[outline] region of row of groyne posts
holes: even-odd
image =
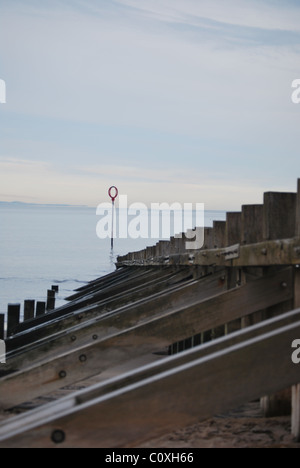
[[[55,309],[56,295],[59,291],[59,285],[52,285],[51,289],[47,290],[47,301],[37,301],[30,299],[24,301],[23,318],[24,322],[46,314],[46,313],[50,312]],[[5,334],[5,314],[0,314],[0,339],[3,340],[8,337],[12,336],[14,330],[19,324],[21,320],[21,304],[19,303],[14,304],[10,303],[7,307],[7,330]]]
[[[204,245],[192,250],[186,249],[186,241],[190,236],[163,241],[153,247],[118,258],[116,272],[90,283],[68,298],[68,305],[16,326],[6,343],[8,352],[6,367],[1,372],[1,410],[18,410],[17,405],[25,405],[26,414],[0,424],[0,447],[69,446],[133,447],[157,435],[222,414],[247,402],[261,400],[263,412],[269,416],[290,414],[293,437],[300,442],[300,363],[292,359],[300,336],[300,179],[295,193],[267,192],[261,205],[243,205],[239,213],[227,213],[225,222],[215,222],[213,228],[205,228]],[[112,373],[125,364],[132,370],[107,379],[104,372]],[[43,398],[48,402],[41,409],[37,408]],[[176,356],[166,357],[167,350]],[[65,397],[66,387],[71,393]]]

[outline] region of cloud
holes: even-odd
[[[2,161],[4,172],[0,176],[7,189],[4,193],[51,202],[98,204],[99,191],[106,197],[107,185],[116,181],[134,197],[144,198],[185,197],[188,192],[195,200],[199,196],[215,206],[216,196],[231,207],[239,203],[239,195],[234,200],[233,191],[252,201],[254,190],[287,186],[293,178],[298,159],[298,107],[291,104],[291,82],[298,77],[299,49],[299,9],[290,2],[227,1],[176,0],[68,1],[36,2],[18,0],[1,5],[0,50],[1,61],[0,76],[7,82],[7,104],[0,109],[4,117],[0,130],[1,145],[0,156],[13,159],[14,164]],[[24,166],[22,161],[36,161]],[[4,173],[8,174],[11,186],[5,178]]]
[[[300,10],[294,5],[290,5],[286,1],[284,5],[277,3],[277,5],[262,1],[249,1],[243,0],[226,2],[226,7],[225,9],[219,0],[210,0],[209,2],[201,0],[166,0],[163,2],[160,0],[123,0],[119,3],[125,4],[153,17],[162,21],[177,23],[184,23],[193,26],[200,26],[204,24],[200,22],[206,20],[216,23],[249,28],[256,28],[270,30],[279,30],[300,32],[299,22],[295,13]],[[211,27],[216,29],[217,25],[212,23]]]
[[[147,204],[167,202],[192,203],[205,203],[207,209],[240,209],[241,203],[261,203],[264,188],[257,183],[246,184],[241,181],[224,181],[202,174],[201,179],[191,170],[183,170],[181,173],[166,169],[159,174],[150,171],[145,174],[137,167],[128,167],[124,168],[116,166],[90,167],[82,167],[77,171],[72,169],[67,173],[58,167],[42,161],[34,161],[0,157],[0,173],[1,197],[3,201],[21,201],[33,203],[62,203],[62,194],[64,203],[80,205],[96,206],[104,201],[109,201],[107,192],[110,185],[118,185],[120,194],[127,195],[129,203],[142,202]],[[132,180],[128,175],[128,171],[133,174]]]

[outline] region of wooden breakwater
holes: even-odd
[[[266,414],[290,411],[292,415],[292,433],[300,442],[300,367],[292,362],[292,344],[300,335],[300,181],[298,187],[295,193],[265,193],[263,205],[244,205],[240,213],[228,213],[226,222],[215,222],[213,228],[205,228],[205,245],[199,250],[185,251],[185,236],[158,243],[153,247],[118,258],[116,271],[81,288],[70,297],[67,305],[19,323],[14,323],[6,340],[7,364],[0,367],[0,405],[4,419],[0,426],[0,447],[119,447],[134,446],[168,431],[199,421],[259,397]],[[8,417],[15,412],[22,412],[20,416]]]

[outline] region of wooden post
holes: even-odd
[[[49,312],[49,310],[54,310],[55,308],[55,291],[51,290],[48,290],[47,293],[47,304],[46,308]]]
[[[292,434],[299,443],[300,441],[300,384],[299,384],[292,387]],[[300,269],[296,267],[295,272],[295,289],[294,304],[295,308],[300,308]]]
[[[300,384],[299,384],[292,387],[292,434],[295,438],[297,442],[300,442]]]
[[[285,416],[290,414],[291,410],[291,388],[284,390],[273,395],[261,398],[261,408],[266,418],[273,417]]]
[[[214,248],[214,232],[213,228],[206,228],[208,227],[204,228],[204,249],[209,249],[209,250]]]
[[[56,293],[60,292],[59,291],[59,286],[57,285],[52,285],[51,289]]]
[[[4,314],[0,314],[0,339],[3,340],[4,340],[4,330],[5,316]]]
[[[242,216],[241,212],[227,212],[226,219],[226,246],[232,246],[232,245],[241,243],[241,222]]]
[[[26,321],[34,318],[35,302],[34,300],[25,300],[24,303],[24,321]]]
[[[36,317],[40,316],[45,314],[46,308],[46,303],[44,302],[40,302],[38,301],[36,305]]]
[[[19,304],[8,304],[7,323],[7,337],[11,336],[13,333],[15,329],[20,322],[20,315],[21,305]]]
[[[263,241],[263,219],[264,205],[242,205],[241,230],[241,244],[245,245],[247,244],[258,243]]]
[[[285,193],[269,192],[264,194],[264,240],[272,240],[293,238],[295,236],[296,228],[297,195],[296,193]]]
[[[224,221],[215,221],[213,222],[214,236],[214,248],[222,248],[226,246],[226,222]]]
[[[298,183],[297,198],[296,218],[296,236],[299,237],[300,237],[300,179],[298,179]]]

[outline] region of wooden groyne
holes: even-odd
[[[29,303],[24,322],[20,323],[18,314],[11,324],[6,341],[7,363],[0,366],[0,407],[4,419],[0,426],[0,447],[133,447],[164,433],[203,420],[260,397],[265,414],[272,415],[288,411],[292,414],[292,431],[296,440],[300,441],[300,366],[292,361],[292,343],[300,337],[300,180],[296,191],[292,193],[265,193],[263,205],[244,205],[239,213],[227,213],[226,222],[214,222],[213,228],[205,228],[205,240],[202,249],[186,251],[186,236],[160,242],[156,246],[118,258],[116,271],[77,290],[64,306],[33,317]],[[23,413],[12,417],[17,412]]]

